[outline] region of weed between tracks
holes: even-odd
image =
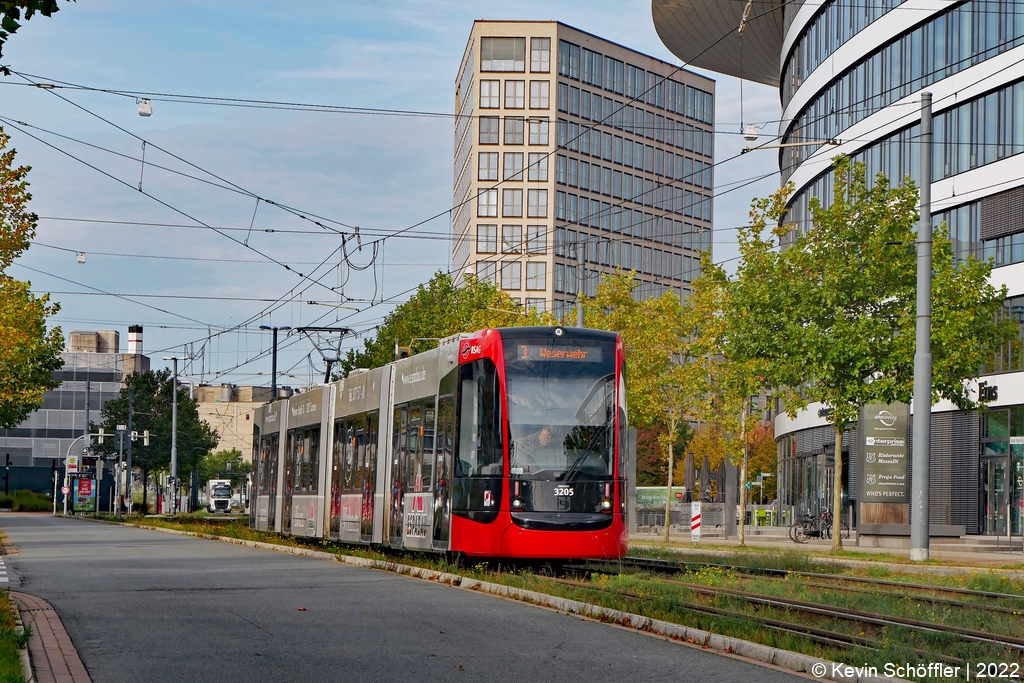
[[[643,573],[592,574],[571,582],[542,576],[529,569],[502,570],[489,564],[453,564],[440,557],[406,553],[384,552],[326,541],[306,540],[250,530],[243,521],[138,519],[134,523],[295,547],[313,548],[331,553],[406,564],[585,602],[852,665],[884,667],[886,662],[924,664],[949,656],[972,662],[1016,662],[1024,666],[1022,654],[1005,646],[964,641],[951,634],[927,632],[900,626],[863,624],[827,615],[815,615],[780,606],[757,605],[732,595],[704,595],[679,583],[741,590],[765,596],[785,598],[1019,637],[1024,631],[1024,581],[982,572],[953,576],[906,574],[878,570],[857,570],[833,564],[823,565],[793,551],[707,558],[708,563],[834,574],[837,580],[845,576],[869,576],[907,582],[949,586],[1021,595],[1021,600],[993,602],[976,597],[956,597],[957,605],[936,604],[920,599],[924,592],[865,586],[869,591],[850,592],[837,589],[843,582],[799,577],[792,574],[784,578],[750,576],[721,567],[705,566],[667,578]],[[826,645],[801,635],[765,628],[764,618],[796,623],[869,639],[872,647],[843,647]],[[991,604],[1021,609],[1015,614],[994,612],[985,608]],[[735,614],[721,615],[697,611],[696,605],[728,610]],[[691,555],[686,561],[700,561]]]

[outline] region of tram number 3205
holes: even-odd
[[[554,494],[556,497],[571,496],[574,494],[574,488],[572,487],[559,486],[554,488]]]

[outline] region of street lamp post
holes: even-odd
[[[272,375],[271,382],[272,400],[276,399],[277,393],[277,352],[278,330],[289,330],[293,329],[289,326],[276,327],[261,325],[259,329],[272,331]]]
[[[172,432],[171,449],[170,472],[171,486],[172,492],[171,499],[170,512],[173,516],[176,512],[177,456],[177,385],[178,365],[179,357],[174,356],[170,357],[164,357],[163,360],[173,360],[172,410]]]

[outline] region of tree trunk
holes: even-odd
[[[666,516],[665,520],[664,541],[669,543],[670,531],[670,507],[672,499],[673,465],[673,439],[670,439],[668,446],[668,474],[667,491],[665,507],[665,512]],[[673,420],[671,434],[674,437],[675,429],[675,424]]]
[[[832,550],[837,551],[843,550],[841,534],[842,492],[842,461],[843,427],[838,424],[835,427],[835,436],[836,440],[833,491]]]
[[[739,539],[738,545],[742,547],[745,546],[745,524],[747,500],[746,488],[748,461],[748,448],[746,432],[746,420],[749,404],[749,398],[745,397],[742,403],[741,426],[741,441],[743,445],[743,452],[739,485],[740,489],[739,493],[740,507]],[[726,513],[732,514],[731,510]]]

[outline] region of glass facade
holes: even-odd
[[[1024,529],[1024,500],[1021,495],[1024,490],[1024,406],[988,410],[982,414],[980,490],[980,509],[981,534],[1005,535],[1008,531],[1013,534],[1021,534]]]
[[[876,50],[837,78],[796,115],[783,137],[783,142],[824,141],[839,137],[841,132],[885,107],[926,86],[944,79],[985,60],[1024,44],[1024,10],[1016,0],[971,0],[933,17],[904,35]],[[790,147],[779,157],[784,183],[799,164],[818,147]]]
[[[543,293],[548,297],[544,308],[561,317],[580,292],[595,293],[601,273],[636,268],[639,299],[671,291],[686,298],[700,250],[711,250],[714,97],[712,81],[551,21],[549,30],[531,22],[509,22],[500,28],[487,21],[476,24],[458,81],[455,105],[470,115],[474,106],[488,109],[475,125],[456,120],[452,265],[454,272],[477,274],[499,283],[514,299],[529,300],[534,309]],[[515,252],[502,247],[504,226],[515,223],[522,232]],[[577,246],[586,264],[586,273],[577,287],[575,272]]]

